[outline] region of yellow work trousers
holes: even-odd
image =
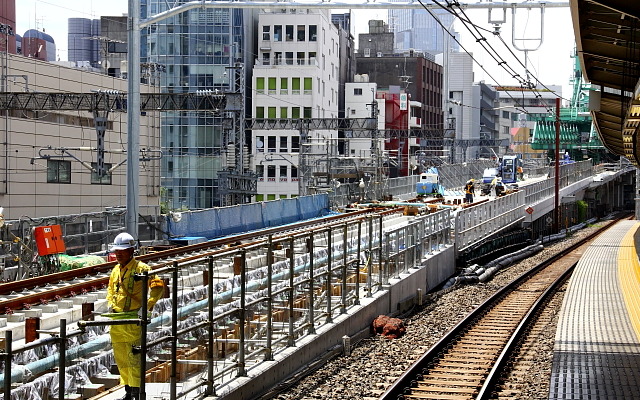
[[[132,347],[140,345],[140,338],[141,330],[140,326],[131,324],[132,325],[115,325],[111,326],[110,334],[113,348],[115,361],[118,367],[120,378],[120,383],[132,387],[139,387],[141,375],[140,370],[141,359],[140,354],[133,354]]]

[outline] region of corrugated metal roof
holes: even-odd
[[[577,48],[585,78],[593,84],[602,86],[600,109],[593,112],[594,122],[603,144],[614,153],[626,157],[637,166],[640,161],[640,154],[637,133],[640,122],[640,95],[636,93],[640,76],[640,2],[625,0],[571,0],[570,4],[575,32]]]

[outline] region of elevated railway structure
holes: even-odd
[[[368,210],[299,230],[252,232],[240,242],[232,237],[188,250],[187,254],[162,252],[143,257],[169,283],[167,297],[158,303],[152,316],[132,321],[146,325],[149,333],[141,350],[145,355],[146,393],[163,393],[171,399],[210,394],[231,398],[254,397],[327,350],[326,343],[335,343],[366,328],[374,316],[405,309],[423,301],[421,296],[454,274],[458,255],[510,229],[519,229],[529,220],[528,208],[536,208],[553,193],[553,178],[544,178],[534,185],[523,185],[517,193],[462,208],[447,207],[427,214],[428,205],[413,204],[425,210],[414,215],[402,215],[403,207],[383,212]],[[20,288],[11,283],[1,296],[4,302],[43,296],[53,290],[72,290],[74,295],[39,302],[5,315],[5,337],[14,339],[6,352],[6,359],[14,360],[1,379],[5,392],[20,396],[27,390],[39,390],[56,384],[67,388],[66,376],[89,376],[90,382],[113,378],[96,373],[95,366],[110,364],[109,342],[103,327],[110,322],[91,315],[107,311],[103,291],[95,281],[105,277],[86,276],[82,270],[73,280]],[[600,183],[625,176],[629,170],[607,171],[585,162],[561,167],[563,197],[594,184],[594,175]],[[58,357],[37,348],[58,343],[66,357]],[[61,359],[67,361],[66,374],[58,374],[55,370]],[[103,273],[112,266],[104,264],[93,271]],[[77,338],[73,348],[66,345],[69,337]],[[82,381],[74,389],[94,387]],[[40,327],[34,329],[32,320],[27,317],[40,320]],[[91,286],[82,290],[73,285],[84,283]],[[36,354],[35,358],[28,356],[13,358],[16,354]],[[27,377],[26,370],[36,377],[31,380]]]

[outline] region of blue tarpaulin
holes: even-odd
[[[329,210],[329,201],[327,193],[309,196],[240,205],[235,206],[202,210],[182,212],[177,223],[171,216],[167,216],[167,226],[171,237],[205,237],[210,239],[248,231],[287,224],[307,219],[316,218],[328,214]]]

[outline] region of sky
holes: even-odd
[[[535,9],[528,10],[518,9],[516,13],[516,38],[543,38],[538,50],[530,51],[527,64],[532,73],[531,80],[539,79],[544,85],[563,85],[563,98],[570,98],[571,90],[569,79],[572,73],[573,61],[570,56],[574,47],[574,36],[569,8],[546,8],[544,15],[544,29],[541,36],[540,11]],[[16,0],[16,12],[17,32],[22,35],[26,30],[35,28],[43,30],[55,39],[59,60],[67,60],[67,20],[72,17],[93,18],[108,15],[121,15],[128,11],[128,0]],[[503,85],[512,85],[517,82],[493,60],[487,52],[483,50],[461,22],[457,21],[454,27],[461,35],[461,43],[489,72],[485,72],[476,64],[474,68],[474,80]],[[367,11],[359,9],[354,13],[353,26],[357,47],[357,34],[368,32],[368,19],[380,19],[387,20],[387,10],[375,10]],[[522,76],[526,75],[525,70],[511,54],[505,45],[499,42],[493,34],[480,31],[491,40],[487,41],[497,50],[499,55]],[[482,28],[493,31],[493,25],[488,22],[488,10],[468,10],[467,14],[470,20]],[[513,49],[511,42],[511,11],[507,15],[507,23],[501,25],[501,36],[524,65],[524,53]],[[536,48],[540,41],[531,40],[515,43],[521,48]]]

